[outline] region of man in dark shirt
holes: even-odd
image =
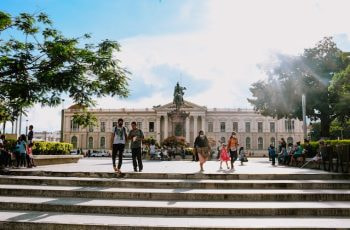
[[[28,144],[33,143],[33,135],[34,137],[33,132],[33,125],[30,125],[29,128],[28,137],[27,135],[28,143]]]
[[[208,160],[209,156],[209,150],[210,152],[209,146],[209,142],[203,131],[200,131],[198,136],[196,138],[194,144],[194,146],[199,157],[200,166],[200,170],[201,172],[204,171],[203,167],[204,163]]]
[[[136,123],[137,122],[132,122],[131,124],[132,128],[129,133],[128,138],[131,142],[132,157],[133,163],[134,171],[137,172],[137,167],[139,168],[139,172],[142,172],[143,168],[142,160],[141,155],[141,149],[142,141],[144,138],[143,132],[139,129],[137,128]],[[137,158],[137,162],[136,160]]]

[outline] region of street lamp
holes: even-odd
[[[304,139],[307,139],[307,131],[306,116],[306,98],[305,94],[302,94],[302,108],[303,124],[303,129]]]
[[[26,119],[26,137],[28,134],[28,119]]]

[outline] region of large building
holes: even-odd
[[[302,122],[298,120],[290,119],[275,119],[271,117],[265,117],[252,110],[240,109],[220,109],[216,108],[210,109],[184,100],[181,110],[187,115],[183,123],[183,135],[191,147],[200,130],[204,130],[207,136],[214,141],[218,145],[220,141],[227,141],[232,131],[237,131],[237,134],[240,146],[257,155],[264,155],[270,143],[274,144],[283,137],[288,142],[302,141],[303,137]],[[127,128],[130,128],[130,123],[133,121],[137,122],[138,127],[142,129],[146,137],[151,137],[160,142],[175,133],[177,128],[170,113],[175,110],[175,106],[172,102],[165,105],[143,109],[89,109],[97,118],[99,124],[95,127],[82,128],[73,122],[73,115],[81,110],[76,106],[72,106],[67,109],[63,110],[62,119],[63,140],[73,144],[74,148],[91,149],[111,149],[111,138],[113,127],[116,125],[119,118],[123,119]]]

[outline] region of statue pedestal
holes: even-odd
[[[172,135],[175,136],[180,136],[184,137],[185,135],[185,121],[189,114],[184,111],[179,110],[176,110],[169,112],[168,115],[171,119],[172,125]]]

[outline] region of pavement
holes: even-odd
[[[240,162],[235,162],[234,166],[234,170],[227,169],[225,163],[223,163],[223,169],[220,169],[220,162],[214,160],[205,162],[203,174],[327,174],[328,172],[322,170],[318,170],[286,166],[272,166],[268,158],[250,158],[249,161],[244,163],[244,165],[240,165]],[[77,163],[62,164],[42,166],[28,169],[27,168],[15,169],[22,171],[48,171],[71,172],[113,172],[112,162],[111,158],[83,158]],[[199,162],[187,161],[165,161],[143,160],[143,173],[178,173],[180,174],[184,173],[199,173]],[[121,170],[125,173],[133,172],[132,159],[123,159],[123,162]]]

